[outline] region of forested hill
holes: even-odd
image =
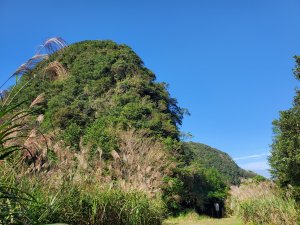
[[[83,41],[63,48],[55,52],[22,75],[16,86],[11,89],[4,98],[18,95],[18,98],[13,98],[11,102],[17,105],[22,101],[25,109],[33,112],[27,120],[26,129],[30,131],[30,140],[34,141],[34,145],[26,139],[24,144],[30,153],[26,157],[26,163],[36,171],[50,171],[52,175],[61,171],[72,171],[84,180],[82,173],[98,185],[100,179],[102,188],[113,187],[122,191],[142,191],[151,196],[156,196],[163,200],[169,211],[174,214],[191,207],[202,212],[209,212],[212,203],[217,201],[221,203],[227,195],[228,186],[239,183],[240,179],[253,176],[253,174],[240,169],[227,154],[202,144],[181,142],[179,128],[186,110],[178,105],[176,99],[170,96],[165,83],[156,82],[156,75],[144,66],[143,62],[131,48],[125,45],[120,45],[112,41]]]
[[[43,97],[44,101],[35,107],[35,112],[43,116],[42,129],[46,132],[53,129],[60,130],[61,137],[65,143],[75,149],[79,149],[79,144],[81,140],[93,148],[101,148],[105,157],[109,157],[112,150],[118,149],[116,130],[143,129],[151,136],[170,143],[178,140],[179,131],[177,127],[181,124],[184,110],[179,107],[175,99],[171,98],[164,83],[155,82],[156,77],[149,69],[145,68],[141,59],[127,45],[119,45],[111,41],[83,41],[69,46],[53,54],[46,60],[37,65],[35,69],[23,75],[21,80],[15,89],[16,91],[29,81],[24,90],[27,94],[19,97],[19,101],[27,100],[32,101],[39,96]]]
[[[185,165],[194,167],[191,171],[195,172],[200,167],[204,169],[215,169],[228,184],[238,184],[241,178],[250,177],[254,174],[240,169],[227,154],[218,150],[202,144],[194,143],[179,143],[179,128],[181,124],[185,110],[178,105],[176,99],[171,97],[164,83],[155,82],[157,76],[144,66],[142,61],[139,57],[130,47],[110,41],[83,41],[71,45],[51,55],[48,59],[41,62],[32,70],[24,74],[14,90],[16,92],[20,89],[27,94],[18,98],[19,102],[40,100],[34,107],[35,115],[44,117],[38,129],[45,133],[58,131],[58,138],[64,141],[65,145],[76,151],[80,150],[80,145],[88,146],[90,159],[94,159],[97,149],[101,149],[103,159],[110,159],[113,151],[119,151],[119,140],[118,133],[129,129],[142,130],[149,136],[153,137],[165,146],[177,160],[181,161],[181,157],[185,158]]]
[[[240,178],[249,178],[257,175],[253,172],[244,170],[239,167],[232,159],[228,154],[217,149],[211,147],[207,145],[201,143],[189,142],[184,142],[183,146],[185,154],[191,162],[198,162],[206,168],[214,168],[221,174],[232,184],[237,184],[240,182]]]

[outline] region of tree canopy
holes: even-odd
[[[294,98],[293,105],[290,109],[280,112],[279,119],[273,121],[274,133],[274,137],[272,147],[271,155],[269,160],[271,167],[271,173],[273,177],[278,181],[281,186],[286,187],[291,184],[296,190],[299,199],[300,197],[299,193],[300,187],[300,122],[300,91],[296,89],[296,94]],[[294,74],[296,79],[300,80],[300,57],[295,55],[296,65],[294,70]]]

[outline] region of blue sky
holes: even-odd
[[[272,120],[278,117],[278,111],[290,108],[295,89],[298,85],[292,74],[294,63],[293,56],[300,53],[300,31],[299,27],[300,15],[300,0],[191,0],[181,1],[175,0],[129,1],[117,0],[106,1],[30,0],[25,1],[7,0],[0,0],[0,84],[4,81],[16,68],[34,54],[39,44],[49,37],[60,36],[70,44],[78,41],[92,39],[109,39],[131,46],[143,60],[146,66],[156,73],[158,81],[164,81],[170,84],[169,90],[173,97],[177,98],[181,106],[189,109],[191,116],[185,118],[181,131],[190,132],[195,136],[192,140],[205,143],[228,153],[244,168],[253,170],[265,175],[268,167],[266,161],[272,139]]]

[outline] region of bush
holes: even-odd
[[[177,215],[184,209],[193,209],[200,213],[210,214],[213,204],[217,202],[222,205],[228,191],[226,184],[223,180],[223,177],[219,174],[217,170],[213,168],[206,169],[200,164],[195,162],[191,165],[187,166],[183,168],[177,168],[177,172],[176,177],[164,177],[163,194],[163,198],[169,210],[173,215]]]

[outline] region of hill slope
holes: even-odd
[[[21,90],[23,94],[14,103],[27,101],[29,104],[34,101],[32,120],[27,125],[28,130],[32,129],[28,146],[31,152],[28,156],[30,164],[34,160],[39,159],[38,170],[52,171],[72,171],[90,178],[95,183],[117,188],[127,191],[131,189],[148,192],[149,196],[158,196],[164,200],[170,211],[177,213],[187,208],[195,208],[203,212],[209,212],[212,203],[217,201],[222,202],[227,195],[227,185],[239,183],[239,178],[248,176],[231,159],[228,155],[217,150],[201,144],[191,143],[181,143],[179,139],[179,130],[185,110],[179,107],[176,100],[170,96],[165,84],[157,82],[154,74],[144,66],[142,61],[127,45],[119,45],[111,41],[83,41],[69,46],[52,54],[49,58],[41,62],[33,69],[23,75],[20,81],[11,92],[12,97]],[[53,142],[53,147],[47,144]],[[84,172],[79,171],[80,166]]]
[[[36,114],[45,115],[41,126],[45,132],[55,129],[60,130],[62,139],[74,149],[78,149],[81,140],[87,145],[102,149],[105,157],[109,157],[110,151],[118,149],[117,139],[115,134],[117,130],[136,129],[145,129],[150,136],[154,136],[163,141],[167,139],[169,143],[178,140],[178,127],[181,123],[184,112],[177,104],[176,99],[171,98],[164,83],[155,82],[155,76],[151,71],[144,67],[141,59],[126,45],[119,45],[111,41],[86,41],[73,44],[51,55],[49,59],[39,63],[35,69],[23,75],[21,81],[15,90],[22,87],[27,81],[32,80],[24,89],[25,94],[17,100],[22,101],[26,100],[31,102],[38,96],[42,94],[45,99],[42,103],[35,107]],[[31,80],[34,75],[35,79]]]
[[[249,178],[255,176],[256,174],[252,172],[241,169],[232,159],[228,154],[219,150],[204,144],[192,142],[187,142],[183,144],[184,151],[188,161],[190,162],[194,162],[196,161],[203,165],[206,168],[214,168],[224,177],[225,177],[228,182],[232,184],[237,184],[240,182],[240,178]]]

